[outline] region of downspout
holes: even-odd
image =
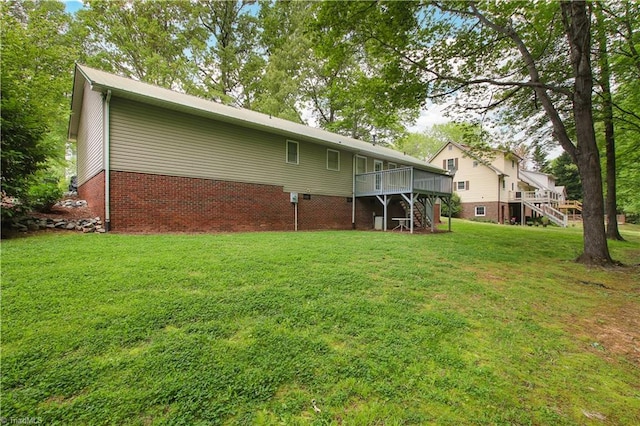
[[[104,100],[104,112],[103,116],[104,120],[103,126],[104,150],[105,176],[105,230],[110,232],[110,110],[111,90],[107,90]]]
[[[500,178],[504,179],[504,176],[502,175],[497,175],[499,176],[498,183],[498,204],[497,208],[498,218],[498,222],[500,225],[501,221],[500,219],[501,203],[501,185]]]
[[[352,229],[356,228],[355,218],[356,200],[355,194],[356,188],[356,154],[354,153],[352,157]]]

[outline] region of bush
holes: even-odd
[[[48,212],[55,203],[60,200],[63,194],[63,191],[60,186],[60,178],[51,171],[42,171],[37,173],[34,178],[34,183],[31,184],[27,192],[26,200],[26,204],[34,210],[42,212]]]
[[[454,192],[450,200],[450,206],[443,202],[441,205],[441,215],[448,217],[457,217],[461,211],[461,202],[460,198],[458,194]]]

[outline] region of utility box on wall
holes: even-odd
[[[374,219],[374,229],[377,230],[382,230],[383,228],[383,223],[384,217],[382,216],[375,216]]]
[[[296,204],[298,203],[298,193],[296,192],[291,192],[290,195],[290,202]]]

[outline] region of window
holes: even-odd
[[[502,189],[506,189],[506,183],[504,179],[502,181]]]
[[[326,166],[328,170],[340,171],[340,152],[335,150],[329,149],[327,149],[327,153]]]
[[[448,159],[447,162],[447,170],[451,170],[455,167],[455,163],[454,159]]]
[[[381,187],[382,181],[382,175],[379,173],[375,175],[375,190],[380,190],[382,186]],[[379,172],[383,170],[383,162],[379,160],[374,160],[374,171]]]
[[[367,172],[367,158],[365,157],[360,156],[356,156],[356,174],[362,174]]]
[[[479,161],[473,161],[473,166],[474,168],[477,167],[479,163],[477,162]]]
[[[485,206],[476,206],[475,209],[475,216],[485,216]]]
[[[516,161],[512,160],[511,161],[512,168],[515,168],[515,162]]]
[[[469,190],[469,181],[459,181],[455,183],[455,186],[457,190]]]
[[[443,169],[451,171],[453,170],[457,170],[458,166],[458,158],[452,158],[450,159],[444,159],[443,162]]]
[[[511,185],[511,189],[513,192],[514,188],[514,184],[512,181]]]
[[[395,163],[389,162],[388,165],[387,169],[391,170],[392,169],[397,169],[397,165]]]
[[[286,162],[290,164],[299,164],[299,146],[298,142],[288,140],[286,143]]]
[[[453,147],[450,143],[448,146],[448,150],[451,151]]]

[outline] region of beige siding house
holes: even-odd
[[[440,166],[450,171],[453,175],[453,189],[460,197],[462,210],[460,216],[467,219],[486,220],[501,223],[525,223],[529,220],[543,215],[559,225],[566,226],[566,216],[557,209],[564,199],[563,189],[556,188],[553,176],[539,172],[527,171],[520,168],[521,159],[516,155],[508,151],[494,150],[489,158],[481,157],[473,153],[468,146],[451,141],[444,145],[430,160],[432,164]]]
[[[371,229],[382,217],[382,229],[404,223],[410,229],[432,225],[437,219],[438,199],[448,203],[451,193],[451,178],[445,170],[394,150],[266,115],[209,101],[78,65],[75,72],[69,138],[77,143],[79,192],[114,231],[214,231],[308,229]]]

